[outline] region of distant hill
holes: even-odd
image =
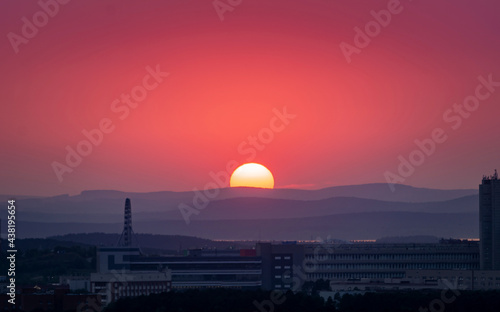
[[[258,198],[238,198],[215,201],[211,202],[200,214],[192,217],[195,220],[214,220],[237,219],[271,219],[294,218],[310,217],[350,213],[383,212],[395,211],[406,212],[447,213],[474,213],[478,211],[478,199],[476,195],[472,195],[447,201],[419,203],[393,202],[359,198],[345,197],[336,197],[327,199],[310,201]],[[159,214],[155,216],[160,218]]]
[[[274,219],[308,217],[336,214],[393,211],[440,213],[473,213],[478,211],[478,195],[472,195],[446,201],[419,203],[396,202],[347,197],[337,197],[320,200],[308,200],[310,201],[263,198],[236,198],[212,201],[198,215],[194,215],[189,219],[196,220],[250,219]],[[86,223],[115,223],[123,218],[123,211],[116,209],[114,213],[91,213],[83,211],[54,213],[27,211],[19,209],[17,213],[18,219],[27,221],[65,223],[69,222]],[[182,215],[179,210],[163,212],[137,212],[133,203],[133,221],[172,220],[183,220]]]
[[[237,242],[215,241],[203,238],[179,235],[164,235],[142,234],[135,234],[133,237],[141,248],[146,248],[159,250],[180,251],[188,249],[207,248],[213,248],[222,249],[233,248],[237,249],[242,248],[247,248],[254,245],[250,243]],[[70,242],[83,243],[100,247],[107,246],[116,246],[120,236],[119,234],[99,233],[83,233],[79,234],[70,234],[54,236],[49,237],[50,240],[62,242]]]
[[[471,195],[478,195],[478,190],[443,190],[419,188],[403,185],[395,185],[395,191],[391,192],[387,184],[381,183],[372,184],[331,187],[317,190],[281,189],[235,188],[227,188],[219,189],[219,195],[213,200],[220,200],[232,198],[251,197],[297,200],[318,200],[336,197],[351,197],[402,202],[422,202],[445,201]],[[193,191],[181,192],[165,192],[140,193],[100,190],[94,191],[85,191],[78,195],[73,196],[63,195],[51,197],[37,197],[17,196],[19,208],[26,211],[47,212],[72,212],[85,211],[91,213],[109,212],[123,206],[124,199],[128,197],[133,200],[133,204],[137,212],[148,211],[163,211],[176,210],[180,203],[191,204],[195,195]],[[9,198],[5,195],[0,195],[0,199],[4,197]]]
[[[65,195],[41,198],[18,197],[17,202],[17,236],[22,237],[44,237],[74,233],[101,232],[111,234],[121,233],[122,227],[124,199],[129,196],[132,200],[133,228],[138,233],[194,236],[217,239],[309,239],[319,233],[342,239],[372,239],[387,236],[432,235],[443,237],[478,237],[478,190],[438,190],[396,185],[396,192],[391,192],[387,184],[372,184],[334,187],[317,190],[235,188],[219,189],[219,194],[197,215],[191,216],[191,225],[186,225],[178,208],[179,203],[192,204],[195,192],[173,192],[131,193],[115,191],[86,191],[76,196]],[[6,228],[5,218],[2,222],[2,229]],[[431,222],[433,227],[427,227]],[[439,224],[433,220],[440,220]]]
[[[315,216],[327,214],[358,212],[392,211],[439,212],[472,212],[477,209],[478,197],[476,190],[436,190],[415,188],[398,184],[393,194],[385,184],[368,184],[366,185],[335,187],[319,190],[309,190],[237,188],[220,189],[220,195],[213,199],[208,206],[197,218],[201,219],[236,218],[273,218]],[[184,203],[192,206],[194,192],[127,193],[115,191],[87,191],[77,196],[62,196],[43,198],[33,198],[19,199],[17,203],[17,211],[19,218],[26,221],[47,222],[78,222],[109,223],[122,219],[124,198],[131,197],[134,220],[181,220],[182,216],[178,209],[179,203]]]
[[[16,239],[16,249],[23,251],[31,249],[46,250],[54,249],[56,247],[71,247],[75,246],[86,247],[90,247],[91,245],[84,242],[64,241],[59,240],[50,238],[26,238],[24,239]],[[8,247],[8,241],[3,238],[1,243],[2,247],[2,251],[6,251]]]
[[[372,212],[362,213],[341,214],[316,217],[277,219],[253,220],[193,220],[189,226],[182,220],[172,220],[138,221],[134,223],[134,231],[138,233],[149,233],[169,235],[182,235],[202,237],[212,239],[257,240],[295,240],[323,238],[329,237],[346,240],[357,239],[375,239],[388,236],[399,236],[430,235],[439,237],[472,238],[478,237],[478,213],[428,213],[406,212]],[[19,221],[17,231],[21,237],[43,237],[73,233],[81,233],[100,232],[117,234],[121,232],[122,225],[118,223],[53,223],[27,222]]]

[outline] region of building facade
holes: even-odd
[[[419,279],[424,282],[429,283],[436,283],[442,290],[444,284],[446,287],[454,289],[473,290],[489,290],[500,289],[500,271],[472,270],[408,270],[405,275],[411,279]]]
[[[367,278],[404,278],[406,270],[414,269],[461,270],[473,270],[479,268],[479,248],[477,242],[450,243],[444,240],[441,244],[349,244],[326,246],[307,246],[305,255],[308,280],[327,279],[333,280],[340,279]]]
[[[292,286],[293,272],[298,272],[298,268],[303,265],[305,246],[294,242],[288,242],[286,243],[277,244],[267,243],[258,243],[256,246],[256,250],[257,256],[261,257],[262,263],[262,288],[267,290],[272,289],[290,289]]]
[[[479,270],[479,244],[475,241],[443,241],[438,244],[380,244],[376,243],[330,244],[325,243],[285,245],[265,243],[258,243],[256,253],[262,257],[263,267],[263,289],[289,289],[298,290],[298,285],[304,282],[322,279],[331,281],[340,280],[345,281],[359,279],[372,279],[405,278],[407,270]]]
[[[62,285],[68,285],[70,291],[84,290],[89,292],[91,291],[90,286],[90,276],[60,276],[59,279],[59,284]]]
[[[168,292],[171,288],[171,278],[170,271],[166,271],[162,272],[132,272],[96,273],[91,273],[90,282],[91,280],[91,292],[100,295],[102,305],[104,306],[123,297],[133,297]]]
[[[103,306],[115,301],[123,297],[131,297],[166,292],[170,290],[172,286],[172,277],[171,270],[165,267],[156,266],[149,268],[131,269],[131,260],[133,257],[140,256],[140,249],[135,247],[105,247],[97,249],[97,272],[90,275],[90,284],[91,292],[99,294],[101,297]]]
[[[479,222],[480,228],[480,249],[481,259],[480,266],[482,270],[500,270],[500,183],[496,169],[494,175],[490,176],[483,176],[482,183],[479,187],[479,208],[480,218]]]
[[[99,248],[98,253],[98,273],[124,272],[131,274],[138,272],[151,272],[167,270],[171,273],[172,288],[211,288],[220,287],[257,289],[261,287],[262,263],[260,257],[255,257],[255,251],[249,250],[220,251],[206,250],[191,250],[186,256],[143,256],[138,248]]]

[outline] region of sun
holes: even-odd
[[[256,163],[247,163],[242,165],[235,169],[231,176],[230,181],[230,187],[250,187],[265,188],[274,189],[274,179],[271,171],[264,166],[260,164]]]

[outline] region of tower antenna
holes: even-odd
[[[123,230],[117,245],[123,247],[131,247],[132,245],[132,222],[131,207],[131,203],[129,198],[126,198],[125,202],[124,213],[124,225]]]

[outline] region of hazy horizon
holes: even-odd
[[[167,192],[180,193],[193,192],[193,189],[179,190],[175,191],[164,189],[166,190],[144,191],[123,190],[113,189],[84,189],[74,193],[41,194],[27,194],[23,193],[17,194],[9,194],[1,193],[0,196],[10,197],[14,198],[17,196],[42,197],[52,197],[68,195],[69,196],[76,196],[80,195],[85,192],[100,191],[105,191],[127,193],[156,193]],[[338,185],[334,185],[315,188],[293,187],[289,186],[277,187],[270,189],[254,187],[218,187],[213,189],[247,189],[270,190],[268,191],[277,190],[288,190],[311,191],[315,191],[327,189],[340,187],[361,186],[369,185],[388,184],[383,182],[375,182],[373,183],[354,184]],[[395,184],[398,185],[405,186],[418,189],[425,189],[449,191],[458,190],[478,190],[478,188],[434,188],[419,186],[415,186],[407,184]]]

